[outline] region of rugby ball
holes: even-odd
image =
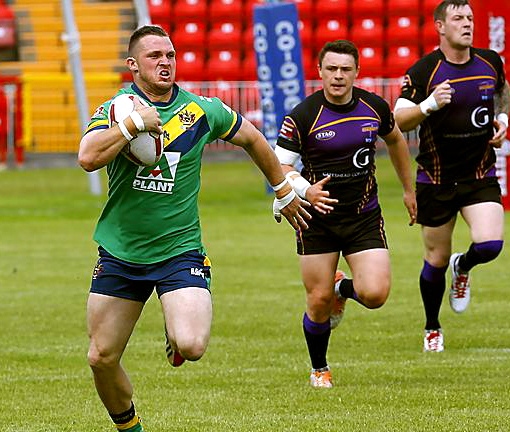
[[[141,166],[151,166],[157,163],[161,158],[164,149],[163,136],[153,132],[143,131],[136,134],[132,140],[130,140],[122,150],[122,154],[134,163]],[[147,102],[133,94],[122,94],[114,98],[110,106],[109,113],[109,122],[111,127],[128,117],[135,108],[133,100],[136,98],[145,106],[149,106]]]

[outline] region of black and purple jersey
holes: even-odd
[[[439,84],[448,79],[453,90],[451,103],[434,112],[421,123],[419,134],[419,153],[416,159],[418,166],[417,182],[436,184],[444,184],[467,181],[495,176],[495,152],[488,142],[494,134],[493,126],[494,110],[494,94],[505,85],[505,77],[502,60],[494,50],[471,48],[469,61],[464,64],[453,64],[447,61],[443,53],[438,49],[419,60],[407,71],[402,88],[401,97],[418,104],[428,97]]]
[[[303,166],[301,175],[313,184],[329,175],[332,179],[324,188],[330,192],[330,197],[339,200],[335,210],[361,213],[378,207],[377,188],[375,176],[375,158],[377,135],[384,136],[393,131],[395,124],[394,119],[388,104],[381,97],[354,86],[352,101],[344,105],[335,105],[327,101],[322,90],[315,92],[299,104],[284,119],[277,142],[278,146],[301,155]]]

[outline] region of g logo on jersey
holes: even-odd
[[[370,161],[369,148],[361,148],[354,154],[353,159],[353,163],[356,168],[361,169],[365,167],[369,164]]]
[[[474,110],[473,111],[471,115],[471,121],[473,125],[477,128],[482,128],[488,125],[490,120],[489,117],[489,111],[487,107],[479,106],[481,107],[478,107]]]

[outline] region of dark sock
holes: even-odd
[[[345,278],[340,281],[339,286],[339,292],[342,297],[346,298],[350,298],[356,301],[362,305],[365,306],[358,297],[357,293],[355,292],[352,279],[349,279]]]
[[[130,408],[126,411],[122,413],[118,414],[114,414],[110,413],[110,416],[117,427],[118,431],[122,430],[127,432],[136,431],[143,431],[139,422],[139,418],[136,416],[135,409],[133,401]]]
[[[329,318],[325,323],[316,323],[310,320],[306,312],[303,317],[303,329],[313,369],[320,369],[327,366],[326,356],[331,330]]]
[[[461,255],[458,260],[457,265],[460,272],[469,272],[474,266],[491,261],[497,257],[501,251],[503,246],[503,241],[499,240],[494,240],[478,243],[472,243],[466,253]]]
[[[438,268],[431,266],[428,262],[424,261],[424,265],[420,275],[420,290],[425,312],[426,320],[425,329],[440,329],[439,314],[442,301],[446,286],[445,274],[448,267]]]

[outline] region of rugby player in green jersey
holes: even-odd
[[[186,360],[196,361],[202,357],[208,344],[212,318],[212,305],[210,288],[210,263],[202,243],[197,201],[200,184],[201,157],[205,144],[220,138],[243,148],[250,156],[272,186],[276,195],[273,205],[274,218],[280,222],[282,214],[295,229],[306,229],[310,216],[305,208],[306,202],[297,197],[285,178],[274,152],[261,133],[249,122],[218,99],[198,96],[184,90],[175,83],[176,64],[174,47],[167,33],[158,26],[145,26],[136,30],[130,38],[127,65],[133,76],[133,84],[114,95],[130,93],[145,101],[148,107],[136,100],[135,113],[111,128],[108,116],[111,99],[100,106],[93,115],[80,143],[79,164],[87,171],[93,171],[106,166],[109,179],[108,198],[98,221],[94,237],[99,246],[99,257],[93,273],[87,308],[88,331],[90,340],[88,359],[98,394],[118,430],[133,432],[144,431],[132,402],[133,388],[120,360],[144,305],[155,289],[162,305],[167,339],[167,356],[172,366],[179,366]],[[137,166],[120,153],[130,137],[141,131],[150,131],[164,135],[164,152],[160,161],[151,167]]]

